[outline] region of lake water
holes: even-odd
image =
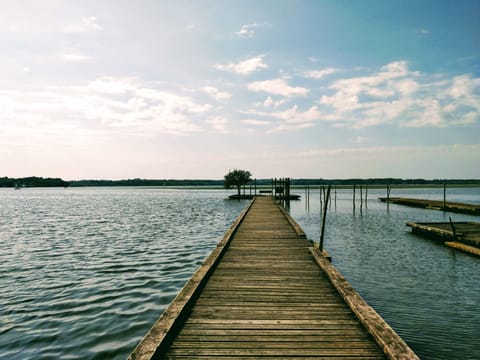
[[[433,221],[465,221],[480,221],[480,217],[396,205],[379,202],[377,197],[386,197],[386,190],[369,190],[367,207],[360,210],[359,191],[357,187],[355,212],[353,208],[353,190],[337,190],[337,202],[333,192],[326,223],[324,246],[333,258],[332,262],[366,300],[400,335],[422,359],[480,359],[480,259],[457,251],[412,234],[410,229],[404,225],[406,221],[428,222]],[[302,196],[302,201],[292,202],[290,213],[302,227],[310,239],[318,241],[320,237],[320,194],[318,190],[310,192],[309,201],[305,202],[305,191],[294,191]],[[443,200],[443,188],[429,189],[394,189],[389,196],[423,198]],[[480,188],[447,189],[447,200],[480,204]]]
[[[224,200],[229,193],[222,190],[181,190],[158,188],[71,188],[67,189],[0,189],[0,359],[125,359],[220,239],[247,202]],[[352,210],[352,191],[337,191],[337,202],[333,201],[327,219],[325,246],[337,267],[361,294],[392,326],[423,359],[479,359],[480,337],[480,260],[413,235],[405,225],[405,221],[427,221],[470,220],[479,221],[478,217],[383,204],[376,199],[386,191],[369,189],[368,208]],[[303,200],[291,203],[291,213],[304,229],[310,239],[318,240],[320,225],[320,203],[318,190],[311,192],[308,207],[302,190],[296,190]],[[480,203],[480,188],[472,189],[447,189],[447,200]],[[393,189],[391,195],[443,199],[443,189]]]

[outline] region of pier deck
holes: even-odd
[[[412,222],[408,221],[405,226],[412,228],[412,232],[441,242],[450,247],[469,253],[473,255],[480,256],[480,222],[434,222],[422,223]]]
[[[414,353],[362,298],[351,287],[332,265],[317,250],[313,249],[300,228],[270,197],[258,197],[238,219],[212,254],[187,284],[131,355],[129,359],[177,359],[208,358],[229,359],[235,357],[256,359],[262,357],[279,359],[288,358],[385,359],[418,359]]]
[[[445,203],[439,200],[421,199],[412,198],[390,197],[382,197],[378,199],[381,200],[379,201],[421,208],[449,211],[450,212],[460,213],[472,215],[480,215],[480,205],[463,203],[453,202],[446,201]]]

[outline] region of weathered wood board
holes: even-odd
[[[230,359],[234,357],[256,359],[260,358],[283,359],[329,358],[344,359],[418,359],[408,347],[380,317],[357,296],[353,289],[334,286],[330,278],[338,279],[333,266],[322,269],[318,262],[318,255],[312,253],[311,245],[298,225],[268,197],[261,197],[256,199],[231,236],[214,267],[208,274],[208,280],[202,281],[198,291],[192,292],[191,299],[185,306],[183,321],[164,327],[160,319],[150,332],[168,332],[169,336],[164,336],[153,354],[143,356],[141,343],[130,359],[191,359],[195,358],[214,359]],[[345,299],[355,298],[354,305],[364,313],[360,314],[353,311]],[[370,318],[370,325],[362,323],[361,318]],[[374,327],[377,334],[373,335],[366,329]],[[378,332],[381,337],[385,335],[384,341],[378,341]]]

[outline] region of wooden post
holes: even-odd
[[[319,186],[319,190],[320,206],[320,214],[322,211],[322,207],[323,203],[322,196],[322,191],[323,187],[321,186]]]
[[[272,191],[274,198],[275,201],[276,199],[276,194],[277,184],[277,180],[278,179],[274,178],[274,183]]]
[[[334,190],[335,194],[335,207],[336,209],[337,201],[337,186],[336,184],[334,189],[336,190]]]
[[[360,185],[360,209],[362,209],[363,205],[363,185]]]
[[[446,180],[443,185],[444,185],[443,188],[443,211],[445,211],[446,207]]]
[[[290,199],[290,178],[286,178],[285,181],[285,197],[287,201]]]
[[[325,223],[326,219],[327,207],[330,195],[331,187],[329,184],[325,198],[324,204],[323,211],[322,221],[320,238],[319,247],[320,251],[323,252],[324,237]]]
[[[307,184],[307,196],[308,210],[309,208],[310,192],[310,186],[311,185]]]
[[[254,182],[254,190],[255,188],[254,192],[255,198],[257,194],[257,181],[255,177]]]
[[[450,225],[452,229],[452,233],[453,235],[454,241],[458,241],[457,240],[456,230],[454,225],[450,216],[449,215],[449,219]]]
[[[366,184],[365,193],[365,208],[367,208],[368,200],[367,202],[368,192],[368,184]]]
[[[355,196],[356,186],[354,183],[353,188],[353,208],[355,211]]]

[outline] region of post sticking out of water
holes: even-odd
[[[446,207],[446,182],[444,182],[443,187],[443,211],[445,211]]]
[[[363,205],[363,187],[364,186],[360,185],[360,209],[362,209]]]
[[[449,222],[452,229],[452,233],[454,241],[458,241],[457,240],[456,230],[454,225],[450,216],[449,217]]]
[[[322,196],[322,192],[323,186],[319,186],[319,190],[320,206],[320,214],[322,211],[322,207],[323,203]]]
[[[324,235],[325,225],[327,209],[328,202],[330,197],[331,185],[329,185],[327,191],[325,198],[323,210],[322,222],[321,229],[320,239],[319,246],[319,250],[323,253]]]
[[[356,186],[354,183],[353,188],[353,208],[355,211],[355,196]]]
[[[335,197],[335,207],[336,209],[337,201],[337,186],[336,184],[334,189]]]
[[[365,193],[365,208],[367,208],[367,204],[368,204],[367,200],[368,192],[368,184],[366,184]]]

